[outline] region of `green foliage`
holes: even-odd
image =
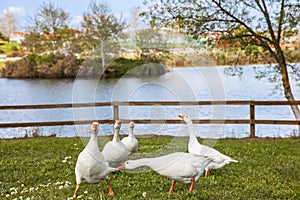
[[[46,65],[50,67],[52,66],[52,65],[55,61],[55,55],[53,54],[45,55],[47,54],[43,55],[34,54],[30,54],[28,55],[27,56],[27,57],[32,64],[34,65],[38,64],[37,63],[42,65]]]
[[[292,139],[220,139],[214,148],[238,160],[240,162],[230,164],[218,170],[213,171],[208,178],[201,177],[195,184],[193,193],[188,192],[189,185],[180,182],[176,183],[174,194],[168,195],[167,193],[171,185],[171,181],[146,168],[134,171],[123,171],[110,174],[111,184],[116,194],[112,197],[108,196],[106,183],[92,184],[82,183],[78,193],[81,199],[215,199],[300,199],[300,172],[299,168],[300,158],[300,138]],[[40,199],[66,199],[72,196],[75,189],[75,175],[74,171],[77,158],[89,138],[66,138],[38,137],[36,138],[0,140],[0,151],[1,155],[0,166],[0,199],[27,198]],[[186,151],[188,138],[181,137],[151,136],[138,136],[140,147],[138,153],[130,158],[152,157],[177,151]],[[111,140],[112,136],[106,137],[101,136],[98,141],[101,150],[107,141]]]
[[[110,65],[109,68],[111,68],[116,72],[117,72],[122,75],[126,74],[127,72],[131,73],[129,71],[134,68],[144,64],[144,61],[140,59],[131,59],[121,58],[123,57],[115,59]]]

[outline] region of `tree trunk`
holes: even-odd
[[[280,61],[279,60],[279,65],[281,72],[282,78],[282,82],[285,96],[288,101],[294,101],[295,99],[292,92],[290,84],[289,77],[287,69],[287,65],[285,61],[284,56],[285,55],[281,54],[282,55]],[[296,120],[300,120],[300,111],[297,105],[291,105],[291,108]],[[298,126],[298,133],[300,136],[300,126]]]

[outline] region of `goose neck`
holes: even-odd
[[[118,129],[115,129],[113,139],[114,142],[116,142],[120,141],[119,136],[120,129],[116,128]]]
[[[129,134],[127,135],[132,136],[133,136],[133,128],[130,128],[129,130]]]
[[[98,143],[98,135],[95,133],[91,133],[90,139],[88,143],[88,144],[91,143],[95,143],[95,141],[97,145]]]
[[[145,166],[150,167],[151,163],[150,159],[148,158],[141,158],[143,159],[133,160],[131,162],[133,170],[134,169]]]
[[[195,130],[192,123],[189,123],[187,124],[190,138],[195,138],[196,137]]]

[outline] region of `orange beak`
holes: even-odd
[[[185,115],[182,114],[178,116],[179,118],[183,119]]]
[[[98,122],[93,122],[92,126],[92,130],[96,130],[98,126]]]
[[[118,168],[119,169],[125,169],[125,163],[121,164]]]
[[[97,125],[95,124],[93,124],[92,129],[94,129],[94,131],[97,127]]]

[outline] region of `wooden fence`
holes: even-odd
[[[84,103],[62,104],[26,105],[4,105],[0,106],[0,110],[23,110],[27,109],[31,110],[36,109],[62,109],[73,108],[73,109],[85,107],[112,107],[113,111],[113,119],[97,119],[93,120],[69,121],[60,121],[38,122],[26,122],[6,123],[0,122],[0,128],[26,127],[39,126],[57,126],[81,124],[88,124],[94,121],[99,121],[99,123],[110,124],[114,123],[115,119],[119,119],[119,110],[120,106],[190,106],[212,106],[216,105],[231,106],[235,105],[236,106],[249,106],[249,111],[250,115],[248,119],[193,119],[193,123],[198,124],[249,124],[250,128],[250,138],[255,138],[255,124],[265,124],[288,125],[300,125],[300,120],[274,120],[270,119],[257,120],[255,117],[255,113],[256,107],[263,106],[283,106],[300,105],[300,101],[179,101],[181,102],[173,101],[153,101],[149,102],[133,101],[131,102],[106,102]],[[135,123],[146,124],[160,124],[164,123],[169,124],[179,124],[183,122],[181,120],[167,119],[121,119],[124,123],[128,123],[130,121],[134,121]]]

